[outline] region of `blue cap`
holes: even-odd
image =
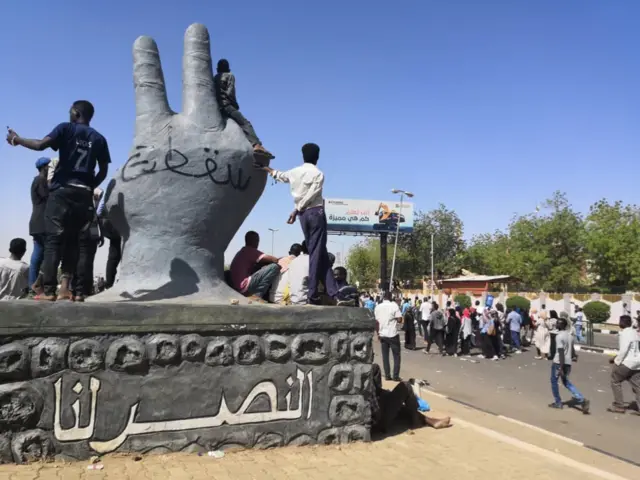
[[[50,164],[51,159],[46,157],[40,157],[36,162],[36,168],[39,169]]]

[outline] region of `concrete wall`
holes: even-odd
[[[570,293],[562,294],[551,294],[543,292],[501,292],[492,294],[495,298],[494,302],[505,303],[508,296],[520,295],[528,298],[531,302],[531,307],[540,311],[541,305],[545,304],[547,311],[554,310],[558,312],[565,311],[573,316],[575,312],[575,306],[583,306],[590,301],[601,301],[609,305],[611,309],[611,314],[607,324],[617,325],[620,316],[626,313],[636,317],[636,310],[640,310],[640,303],[638,295],[631,294],[617,295],[585,294],[574,294]],[[487,295],[475,295],[470,292],[460,291],[449,296],[445,294],[436,295],[436,300],[440,299],[441,305],[445,305],[447,300],[452,299],[457,294],[468,294],[472,299],[472,303],[479,299],[484,305],[484,299]]]
[[[370,397],[373,321],[366,309],[241,306],[196,307],[165,305],[45,305],[21,302],[1,302],[0,315],[0,462],[23,462],[52,457],[78,459],[110,452],[198,452],[235,446],[265,448],[290,444],[338,443],[370,439]]]

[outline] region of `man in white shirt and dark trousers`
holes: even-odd
[[[628,315],[621,315],[619,322],[619,326],[621,330],[619,334],[619,352],[617,356],[610,359],[610,361],[613,365],[611,376],[611,383],[614,399],[612,406],[606,410],[613,413],[623,414],[627,411],[625,407],[622,386],[623,381],[629,381],[636,398],[636,404],[638,409],[640,409],[640,333],[632,327],[632,318]],[[639,410],[629,410],[629,412],[640,416]]]
[[[402,323],[402,314],[399,307],[396,302],[392,301],[392,294],[385,291],[383,303],[377,305],[374,312],[378,337],[381,344],[383,363],[383,367],[386,380],[400,381],[401,350],[400,343],[400,338],[398,332],[398,323]],[[390,376],[389,349],[392,353],[394,362],[393,377]]]
[[[568,320],[562,317],[557,320],[556,327],[558,331],[556,338],[556,351],[552,363],[551,380],[551,387],[554,398],[554,402],[548,405],[552,408],[562,409],[563,405],[559,390],[558,379],[560,379],[565,387],[571,392],[574,402],[582,407],[582,412],[588,415],[590,403],[578,390],[570,381],[569,376],[571,372],[572,364],[573,339],[568,327]]]
[[[324,175],[317,167],[320,149],[318,145],[312,143],[308,143],[302,146],[303,164],[288,171],[278,171],[266,166],[255,164],[256,168],[266,171],[277,181],[290,184],[291,193],[294,199],[295,209],[290,215],[287,223],[293,224],[299,215],[302,229],[309,254],[308,303],[316,304],[320,303],[318,283],[322,282],[324,286],[326,295],[337,301],[338,289],[331,268],[327,247],[327,222],[324,207],[323,191]]]

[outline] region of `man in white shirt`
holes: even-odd
[[[25,240],[21,238],[15,238],[10,243],[10,258],[0,258],[0,300],[12,300],[20,298],[26,295],[28,288],[29,265],[21,260],[25,254],[27,246]]]
[[[269,301],[272,303],[288,305],[290,302],[289,267],[291,262],[301,254],[303,246],[296,243],[291,246],[289,251],[289,255],[279,259],[278,263],[281,268],[280,273],[273,283],[270,290],[269,297]]]
[[[386,380],[400,381],[400,372],[401,356],[400,338],[398,332],[398,324],[402,322],[402,314],[399,307],[396,302],[392,301],[392,296],[391,292],[385,292],[383,302],[377,305],[374,312],[376,323],[376,329],[381,346],[383,362],[383,367]],[[394,362],[393,377],[390,376],[389,349],[392,353]]]
[[[290,189],[294,200],[295,210],[289,215],[288,223],[292,225],[299,216],[309,255],[308,303],[320,304],[318,285],[319,281],[324,284],[326,294],[333,299],[337,300],[338,289],[331,268],[327,247],[327,222],[324,207],[323,191],[324,175],[317,167],[320,149],[318,145],[311,143],[302,146],[303,164],[288,171],[279,171],[256,163],[255,167],[267,172],[277,181],[290,184]]]
[[[293,305],[303,305],[307,303],[308,299],[309,265],[309,257],[305,242],[302,243],[302,252],[299,256],[292,260],[289,266],[288,274],[290,303]]]
[[[420,326],[422,330],[423,338],[426,343],[429,339],[428,329],[431,310],[431,304],[428,297],[424,297],[423,301],[419,308],[420,312]]]
[[[609,360],[613,365],[611,377],[611,383],[614,399],[612,406],[606,410],[614,413],[623,414],[626,412],[623,395],[622,384],[625,381],[629,381],[636,398],[636,403],[640,409],[640,333],[632,327],[632,318],[628,315],[621,315],[619,322],[619,326],[621,330],[619,334],[619,348],[618,355]],[[640,415],[639,411],[629,410],[633,414]]]

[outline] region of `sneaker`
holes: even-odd
[[[544,357],[539,356],[535,356],[534,359],[539,360],[540,360]]]
[[[563,409],[563,407],[562,403],[555,403],[555,402],[548,405],[550,408],[559,409]]]
[[[494,355],[492,359],[492,360],[496,361],[500,359],[499,358],[497,355]]]
[[[590,413],[590,401],[586,399],[585,399],[581,402],[582,408],[582,413],[586,415]]]
[[[396,382],[400,382],[402,381],[401,377],[395,377],[391,380]]]
[[[516,354],[520,354],[523,352],[520,350],[515,350],[514,354],[515,353]]]
[[[389,376],[385,376],[385,381],[392,381],[392,378]]]

